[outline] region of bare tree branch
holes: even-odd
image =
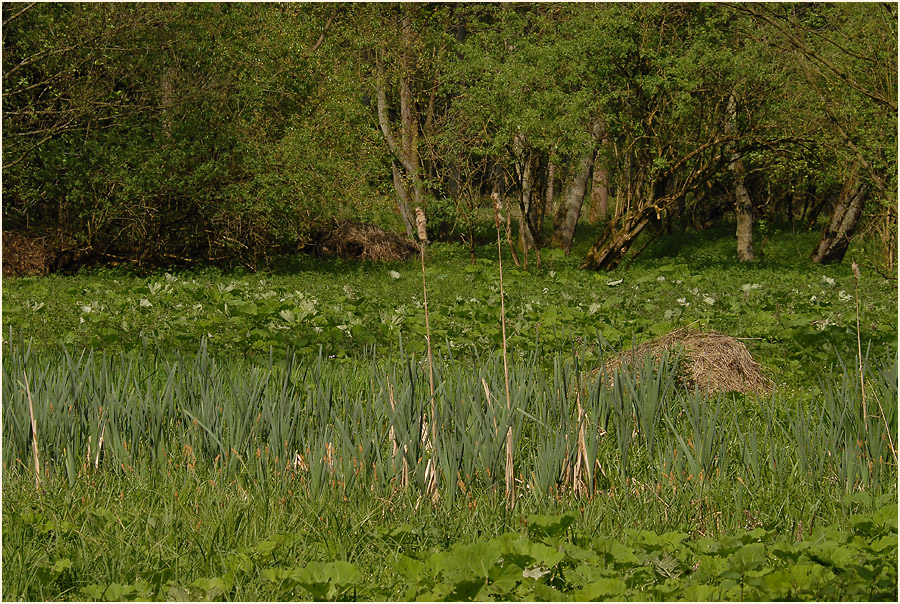
[[[303,57],[307,58],[317,51],[324,41],[327,33],[339,11],[336,9],[328,18],[325,24],[322,32],[319,37],[313,45],[313,46],[303,53]]]
[[[801,25],[791,22],[785,17],[776,14],[766,6],[759,10],[750,4],[726,4],[733,9],[750,15],[759,20],[766,22],[774,28],[800,52],[811,61],[818,64],[854,90],[887,107],[896,112],[898,108],[897,102],[867,89],[861,85],[848,73],[835,65],[825,57],[811,48],[803,41],[791,32],[789,28],[783,26],[779,21],[784,21],[794,29],[805,29]]]
[[[39,3],[34,2],[27,5],[23,8],[8,18],[3,21],[2,25],[4,29],[6,28],[9,23],[23,14]]]

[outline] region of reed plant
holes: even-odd
[[[426,275],[425,266],[425,247],[427,243],[426,217],[423,210],[417,207],[415,210],[417,231],[419,242],[423,291],[423,301],[425,320],[425,332],[429,385],[430,414],[429,419],[430,427],[423,427],[423,437],[427,450],[432,452],[432,456],[429,460],[426,469],[426,490],[433,500],[437,500],[439,492],[437,486],[437,466],[433,456],[435,443],[437,439],[437,420],[432,346],[431,341],[431,331],[428,310]]]
[[[449,503],[477,498],[480,491],[502,490],[508,505],[514,488],[527,498],[589,498],[633,489],[635,484],[705,493],[740,482],[748,490],[804,484],[812,490],[895,492],[897,470],[889,434],[897,429],[896,359],[863,358],[870,395],[880,398],[888,422],[861,414],[859,382],[854,367],[841,366],[822,378],[819,406],[785,405],[775,397],[751,399],[735,394],[711,396],[677,386],[673,358],[656,365],[649,357],[641,368],[622,368],[610,378],[603,371],[581,367],[580,354],[557,352],[551,371],[542,366],[543,353],[513,362],[497,354],[473,363],[433,357],[434,394],[417,357],[387,363],[375,356],[348,364],[321,358],[302,362],[290,352],[266,366],[213,359],[202,344],[195,356],[74,354],[68,350],[37,355],[17,343],[3,357],[3,446],[4,474],[35,474],[34,449],[41,451],[39,475],[45,480],[59,475],[72,486],[99,473],[211,472],[220,481],[287,482],[306,494],[368,492],[388,499],[406,491],[433,498],[435,490]],[[37,430],[32,432],[27,393],[14,378],[27,372]],[[500,395],[509,383],[510,404]]]
[[[505,300],[503,285],[502,258],[502,248],[500,230],[501,223],[505,222],[502,213],[502,207],[499,196],[495,193],[493,198],[494,202],[495,223],[497,234],[498,274],[500,297],[500,318],[502,338],[502,348],[504,368],[504,384],[507,413],[512,414],[512,406],[510,394],[506,324]],[[513,441],[512,426],[508,425],[506,431],[506,447],[505,482],[508,506],[512,508],[516,502],[514,467]],[[527,253],[525,263],[527,269]]]

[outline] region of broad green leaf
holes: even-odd
[[[528,516],[527,521],[530,534],[538,538],[551,538],[559,536],[567,530],[575,521],[575,517],[570,514],[565,514],[561,516],[554,516],[532,515]]]
[[[410,558],[401,554],[398,558],[394,565],[394,569],[411,584],[416,584],[423,578],[424,574],[425,564],[421,561]]]
[[[617,578],[603,578],[586,585],[572,594],[575,601],[591,601],[601,599],[621,599],[627,589],[625,582]]]

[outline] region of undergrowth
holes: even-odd
[[[510,358],[510,409],[505,403],[496,247],[479,248],[472,266],[464,249],[442,243],[427,248],[425,265],[435,378],[433,394],[428,377],[421,267],[290,258],[279,270],[259,275],[213,269],[139,275],[121,269],[5,281],[3,295],[3,599],[365,599],[896,599],[897,405],[896,290],[863,266],[859,289],[863,362],[857,357],[856,294],[850,267],[797,264],[803,236],[772,236],[761,261],[737,266],[726,257],[733,243],[719,232],[653,244],[627,271],[599,274],[577,271],[575,259],[547,249],[542,269],[525,273],[504,260],[504,290]],[[693,393],[677,382],[677,355],[608,381],[598,371],[606,354],[688,324],[740,337],[776,384],[772,396]],[[507,510],[504,455],[507,433],[512,434],[516,505]],[[425,488],[429,461],[437,469],[438,501]],[[421,429],[433,418],[438,429],[426,448]]]

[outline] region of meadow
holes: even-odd
[[[897,598],[897,285],[868,264],[863,242],[842,265],[820,266],[804,261],[816,235],[773,232],[758,262],[736,265],[730,232],[715,230],[656,241],[630,267],[607,274],[577,270],[578,248],[569,256],[547,249],[542,269],[523,272],[502,258],[508,358],[504,360],[496,247],[477,248],[475,265],[460,246],[436,243],[427,249],[425,273],[433,364],[427,355],[421,266],[416,262],[385,264],[289,257],[265,274],[207,268],[143,274],[120,268],[3,282],[3,599],[437,600],[556,599],[777,599],[892,600]],[[687,325],[739,337],[775,385],[771,394],[705,393],[682,384],[678,352],[609,375],[601,369],[607,355]],[[848,263],[852,257],[862,266],[858,283]]]

